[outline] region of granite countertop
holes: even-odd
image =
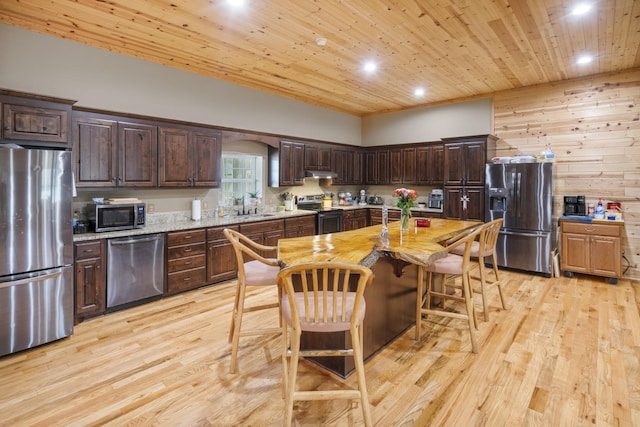
[[[205,214],[201,220],[195,221],[190,219],[190,212],[180,212],[164,214],[147,214],[147,218],[148,224],[143,228],[109,232],[74,234],[74,242],[111,238],[124,237],[165,232],[239,224],[253,222],[273,220],[312,215],[316,215],[314,211],[302,210],[295,210],[293,211],[273,212],[242,216],[234,215],[224,216],[223,218],[215,217],[212,212],[209,216]]]
[[[253,222],[273,220],[310,215],[315,215],[315,211],[297,209],[292,211],[270,212],[261,213],[254,215],[239,216],[234,214],[230,214],[221,218],[215,216],[213,212],[206,212],[201,220],[197,221],[190,220],[190,211],[161,214],[147,214],[147,225],[143,228],[109,232],[74,234],[73,240],[75,242],[149,234],[192,229],[212,227]],[[341,206],[333,206],[334,209],[351,210],[367,208],[376,208],[381,209],[384,205],[345,205]],[[426,208],[412,208],[413,213],[441,213],[442,210]],[[396,207],[389,207],[390,210],[400,210]]]
[[[335,209],[352,210],[366,208],[374,208],[382,209],[383,205],[374,205],[368,204],[366,205],[340,205],[331,207]],[[424,207],[424,208],[419,207],[410,208],[412,212],[421,213],[441,213],[444,211],[441,209],[436,209]],[[387,206],[391,210],[400,210],[400,208],[393,206]]]

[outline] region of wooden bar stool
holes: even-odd
[[[242,336],[269,334],[281,334],[281,327],[241,330],[243,314],[261,310],[279,308],[279,301],[267,304],[245,307],[246,286],[277,286],[277,276],[280,270],[279,264],[275,258],[265,258],[256,251],[260,251],[277,254],[277,247],[261,245],[251,240],[239,232],[229,229],[224,229],[223,233],[233,246],[236,255],[238,272],[236,291],[229,335],[229,341],[231,345],[231,354],[230,373],[234,373],[237,368],[237,358],[239,339]],[[278,301],[282,293],[278,286]]]
[[[496,246],[503,219],[499,218],[484,225],[479,235],[477,240],[472,243],[470,255],[472,259],[477,260],[479,272],[478,276],[472,275],[473,279],[479,280],[481,289],[473,291],[480,293],[482,297],[484,316],[485,321],[489,321],[489,312],[486,291],[487,285],[494,285],[498,287],[501,304],[503,309],[506,309],[505,300],[499,275],[496,254]],[[486,257],[491,257],[492,266],[492,270],[494,277],[493,281],[489,276],[490,271],[488,271],[485,262]],[[463,255],[464,247],[456,247],[451,252],[459,255]]]
[[[470,282],[471,278],[470,272],[471,268],[470,254],[473,241],[480,233],[482,228],[478,227],[454,242],[447,247],[449,254],[444,258],[434,261],[430,266],[418,268],[418,284],[416,310],[416,340],[420,339],[422,315],[435,315],[468,320],[470,336],[473,354],[478,352],[475,334],[477,323],[473,302],[473,293]],[[435,290],[433,286],[433,273],[443,274],[445,277],[462,276],[462,296],[454,295],[446,293],[446,284],[443,284],[443,289]],[[446,300],[453,300],[465,303],[467,313],[459,313],[446,310]],[[443,308],[437,309],[432,307],[430,299],[434,296],[443,299]],[[452,250],[457,247],[463,248],[463,256],[453,254]],[[425,285],[424,274],[425,270],[427,274],[426,284],[427,288],[425,293]]]
[[[285,396],[285,425],[290,426],[292,422],[294,400],[316,400],[355,399],[360,400],[365,426],[373,426],[372,422],[365,379],[363,357],[363,332],[362,323],[365,315],[366,307],[363,294],[367,285],[372,282],[373,274],[369,268],[354,264],[330,262],[322,263],[306,263],[284,269],[279,273],[279,284],[285,290],[281,300],[283,324],[283,377]],[[353,356],[358,383],[358,389],[296,391],[296,378],[300,356]],[[321,333],[339,332],[349,330],[351,338],[351,348],[304,350],[300,350],[300,339],[302,331]]]

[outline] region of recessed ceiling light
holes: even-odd
[[[364,65],[363,69],[364,69],[365,72],[370,74],[371,73],[375,72],[377,69],[377,64],[373,61],[367,61]]]
[[[245,0],[227,0],[227,2],[230,6],[235,7],[243,7],[245,4]]]
[[[322,37],[318,37],[317,39],[316,37],[316,44],[319,46],[325,46],[327,42],[327,39]]]
[[[425,92],[424,88],[420,87],[419,87],[414,90],[414,96],[419,97],[420,97],[424,96]]]
[[[585,55],[580,56],[576,62],[579,65],[585,65],[591,63],[593,60],[593,56],[587,54]]]
[[[573,8],[571,13],[574,15],[581,15],[586,13],[590,11],[592,7],[591,4],[587,3],[579,3]]]

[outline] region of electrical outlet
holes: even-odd
[[[208,203],[207,201],[203,201],[203,209],[208,209]]]
[[[155,209],[155,208],[154,204],[149,204],[148,203],[147,208],[148,213],[154,213]]]

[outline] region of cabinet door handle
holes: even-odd
[[[182,280],[186,282],[191,280],[191,277],[187,277]]]
[[[185,252],[191,252],[192,250],[192,248],[185,248]]]
[[[190,263],[192,262],[188,261],[183,264],[186,266],[192,264]]]
[[[587,232],[593,232],[596,230],[594,229],[585,228],[584,231]]]

